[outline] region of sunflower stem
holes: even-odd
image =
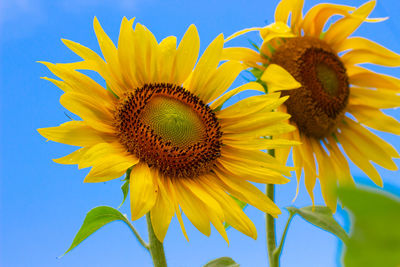
[[[275,262],[274,252],[276,248],[276,240],[275,223],[275,219],[270,214],[266,213],[266,230],[267,246],[269,262],[269,266],[271,267],[275,267],[279,266],[279,260]],[[274,197],[275,191],[274,184],[267,184],[266,187],[266,195],[273,201],[274,201]],[[274,157],[276,152],[272,149],[267,151],[269,154]]]
[[[291,221],[294,215],[294,213],[292,212],[290,212],[289,217],[286,223],[283,234],[282,235],[281,239],[279,243],[279,246],[274,250],[273,255],[274,261],[278,263],[277,267],[279,264],[279,259],[282,252],[283,245],[285,240],[288,229]]]
[[[275,219],[270,214],[266,213],[266,228],[267,246],[269,261],[269,265],[270,267],[274,267],[279,266],[279,261],[275,262],[274,252],[276,248],[276,244],[275,225]],[[273,202],[274,200],[274,185],[272,184],[267,184],[266,187],[266,194]]]
[[[154,232],[154,230],[151,222],[150,213],[147,213],[146,216],[148,228],[149,238],[149,247],[151,256],[153,261],[154,267],[167,267],[167,265],[163,244],[157,238]]]

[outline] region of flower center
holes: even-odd
[[[148,84],[131,92],[126,93],[120,100],[115,115],[116,125],[120,141],[128,151],[151,166],[155,167],[165,175],[171,177],[193,178],[210,171],[216,159],[220,156],[221,140],[222,134],[219,123],[213,111],[198,98],[182,87],[170,84]]]
[[[348,77],[344,66],[335,52],[322,40],[311,37],[298,37],[289,39],[277,49],[272,57],[271,62],[280,65],[285,69],[302,84],[302,87],[294,90],[283,91],[282,94],[291,96],[285,103],[288,113],[292,115],[291,119],[297,126],[300,132],[309,137],[320,139],[325,137],[332,133],[338,123],[344,117],[344,110],[348,103],[349,89]]]

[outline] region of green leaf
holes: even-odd
[[[130,175],[132,168],[132,167],[127,170],[126,175],[123,181],[125,181],[124,182],[121,187],[121,189],[123,193],[123,199],[121,203],[118,208],[119,209],[124,203],[126,199],[129,192],[129,187]]]
[[[229,257],[222,257],[211,261],[204,265],[203,267],[238,267],[241,266],[234,261],[234,260]]]
[[[348,236],[345,231],[333,217],[331,210],[327,207],[323,206],[308,206],[299,209],[294,207],[287,207],[286,209],[291,213],[298,214],[304,219],[310,223],[337,236],[344,242],[348,241]]]
[[[348,211],[353,215],[351,219],[352,225],[352,230],[349,241],[346,244],[346,248],[344,252],[344,262],[346,267],[359,267],[363,266],[374,267],[400,267],[400,199],[386,193],[362,189],[350,188],[339,188],[338,194],[339,198]]]
[[[67,251],[61,256],[63,256],[74,248],[78,245],[84,240],[99,229],[105,225],[116,220],[120,220],[126,223],[130,228],[132,227],[130,223],[126,217],[122,213],[115,209],[111,207],[105,206],[101,206],[92,209],[88,212],[82,225],[75,237],[71,245]]]
[[[247,206],[247,203],[244,202],[231,195],[230,196],[234,201],[235,199],[235,201],[242,210]],[[229,228],[230,226],[229,224],[225,222],[224,225],[225,229]]]

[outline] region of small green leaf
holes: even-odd
[[[244,202],[231,195],[230,196],[234,201],[235,199],[235,201],[242,210],[247,206],[247,203]],[[224,225],[225,229],[229,228],[230,226],[229,224],[225,222]]]
[[[82,225],[75,237],[71,245],[67,251],[61,256],[63,256],[74,248],[78,245],[84,240],[99,229],[105,225],[113,221],[120,220],[124,222],[131,228],[131,225],[127,218],[120,212],[112,207],[105,206],[101,206],[92,209],[88,212]]]
[[[124,203],[126,199],[129,192],[129,187],[130,175],[132,168],[132,167],[127,170],[126,175],[123,181],[125,181],[124,182],[121,187],[121,189],[123,193],[123,199],[121,203],[118,208],[119,209]]]
[[[234,261],[234,260],[229,257],[223,257],[216,259],[209,262],[202,267],[237,267],[241,266]]]
[[[386,193],[362,189],[350,188],[339,188],[338,193],[338,197],[346,208],[353,215],[351,220],[352,224],[352,230],[349,241],[346,244],[346,248],[344,252],[344,263],[346,267],[359,267],[363,266],[374,267],[400,267],[400,229],[399,225],[400,219],[400,199]]]
[[[304,207],[299,209],[294,207],[287,207],[286,209],[291,213],[298,214],[304,219],[310,223],[337,236],[344,242],[348,241],[348,236],[345,231],[333,217],[331,210],[327,207],[323,206],[310,206]]]

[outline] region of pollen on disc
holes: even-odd
[[[173,145],[181,148],[190,146],[200,141],[204,134],[204,126],[198,115],[187,105],[176,99],[166,96],[156,96],[151,99],[144,109],[141,115],[141,120],[152,129],[153,129],[155,134],[162,137],[165,142],[170,141]]]

